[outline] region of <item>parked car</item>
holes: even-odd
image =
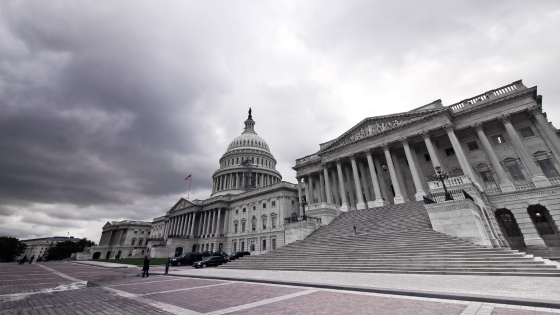
[[[212,253],[212,256],[219,256],[223,257],[224,261],[225,262],[229,262],[230,260],[229,255],[226,253],[222,251],[219,251]]]
[[[244,256],[250,255],[250,252],[234,252],[229,255],[230,261],[232,261],[238,258],[240,258]]]
[[[187,252],[189,253],[184,253],[181,255],[177,257],[172,258],[170,263],[174,266],[178,266],[185,265],[189,266],[193,264],[194,262],[199,261],[203,259],[203,257],[202,253],[194,252]]]
[[[208,251],[203,251],[202,254],[203,258],[204,257],[212,256],[212,252]]]
[[[200,268],[205,268],[209,266],[217,266],[221,265],[224,261],[222,256],[208,256],[210,257],[206,257],[200,261],[194,262],[193,267],[197,269]]]

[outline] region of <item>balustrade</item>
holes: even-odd
[[[451,177],[445,180],[445,185],[448,187],[456,186],[464,184],[473,183],[467,175],[462,175],[455,177]],[[441,181],[430,181],[432,182],[428,182],[428,183],[430,190],[436,189],[443,188]]]
[[[321,223],[321,218],[307,216],[303,216],[295,217],[296,216],[292,217],[286,218],[284,220],[285,222],[283,223],[287,224],[299,222],[310,222]]]

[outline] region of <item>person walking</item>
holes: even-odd
[[[26,255],[20,260],[19,264],[22,265],[20,264],[25,264],[25,263],[27,260],[27,255]]]
[[[35,255],[32,255],[32,256],[29,261],[29,264],[33,264],[32,263],[35,257]]]
[[[167,259],[165,263],[165,273],[163,274],[168,274],[169,266],[171,261],[169,256],[168,258],[167,256]]]
[[[142,277],[149,277],[149,269],[150,259],[148,255],[145,256],[142,272],[143,271]]]

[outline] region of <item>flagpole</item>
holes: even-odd
[[[190,189],[191,189],[192,175],[189,181],[189,185],[188,196],[187,198],[190,198]]]

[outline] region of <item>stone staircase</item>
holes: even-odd
[[[482,275],[560,276],[560,269],[541,260],[535,260],[532,256],[510,249],[482,247],[432,230],[430,221],[422,202],[407,203],[345,213],[339,216],[328,225],[322,226],[304,240],[289,244],[262,255],[248,256],[218,267],[228,269],[321,271],[435,274]],[[352,228],[356,225],[356,235]]]

